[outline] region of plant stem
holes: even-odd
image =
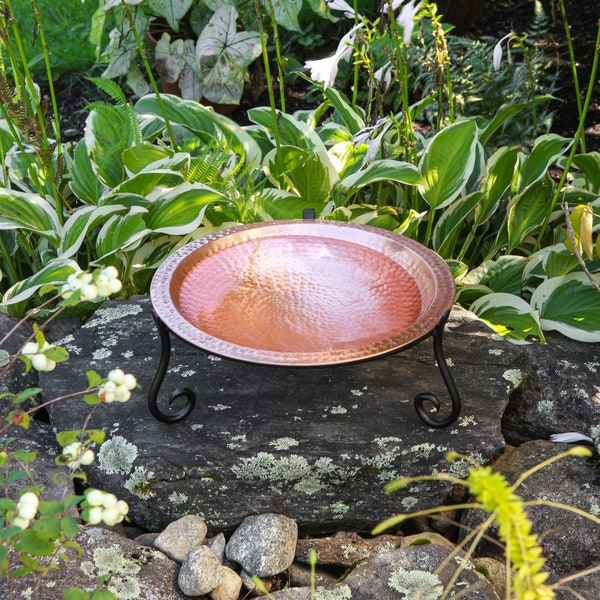
[[[262,49],[263,62],[264,66],[271,111],[273,122],[273,131],[275,139],[275,145],[278,151],[281,144],[277,110],[275,102],[272,80],[265,35],[262,19],[261,11],[259,5],[258,0],[254,0],[255,5],[255,9],[257,16]]]
[[[273,33],[279,82],[280,102],[280,108],[282,112],[286,112],[285,105],[285,95],[284,76],[282,68],[282,60],[279,39],[278,26],[273,7],[272,0],[266,0],[273,29]],[[263,55],[267,55],[266,46],[263,45]],[[268,81],[271,81],[270,77]],[[262,36],[261,41],[262,43]]]
[[[561,178],[549,205],[548,210],[532,252],[536,252],[540,247],[547,227],[550,221],[552,213],[562,192],[568,177],[570,168],[580,143],[581,138],[584,137],[585,125],[585,119],[588,112],[595,83],[600,53],[600,20],[599,20],[593,61],[585,101],[579,119],[578,127],[574,137],[570,152],[563,170]]]
[[[124,13],[130,24],[130,28],[135,40],[147,74],[158,102],[162,116],[165,120],[165,124],[175,151],[179,151],[179,148],[173,131],[172,126],[162,99],[160,91],[158,87],[148,60],[146,52],[135,26],[135,22],[130,8],[124,0],[121,0]]]
[[[581,101],[581,94],[578,75],[572,40],[570,32],[570,27],[567,19],[566,10],[564,4],[564,0],[559,0],[559,5],[563,22],[565,34],[571,67],[572,72],[576,103],[580,120],[583,112]],[[585,136],[580,139],[580,145],[582,153],[586,152]]]

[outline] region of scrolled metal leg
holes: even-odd
[[[175,412],[163,412],[158,406],[158,395],[166,372],[169,364],[171,350],[171,346],[169,330],[159,317],[153,313],[153,317],[159,333],[161,344],[161,354],[158,367],[150,388],[148,396],[148,404],[150,412],[156,419],[166,423],[174,423],[182,420],[189,415],[195,406],[196,396],[194,392],[188,388],[178,388],[171,395],[168,401],[169,406],[181,398],[185,398],[185,404],[181,409]]]
[[[443,333],[445,325],[449,315],[449,310],[442,318],[438,324],[432,332],[434,352],[438,366],[447,388],[452,402],[452,409],[450,415],[444,418],[440,418],[436,416],[439,411],[441,404],[439,400],[434,394],[427,392],[418,394],[414,401],[416,411],[419,417],[427,424],[432,427],[439,428],[446,427],[455,421],[459,416],[461,409],[461,399],[449,369],[443,350]],[[434,406],[435,412],[430,411],[425,408],[426,402]]]

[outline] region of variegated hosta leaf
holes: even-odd
[[[600,294],[584,272],[576,272],[563,276],[549,279],[540,285],[535,291],[531,299],[531,306],[539,312],[544,330],[556,330],[570,338],[586,342],[600,342]],[[595,274],[592,279],[600,286],[600,274]]]
[[[513,341],[525,340],[530,335],[539,337],[541,341],[545,342],[538,313],[524,300],[516,295],[504,293],[491,293],[480,298],[471,304],[470,310],[499,334]]]
[[[29,299],[43,287],[48,286],[54,286],[58,287],[66,282],[68,276],[81,270],[78,264],[74,260],[58,258],[53,260],[32,276],[19,282],[6,291],[2,298],[1,305],[6,305],[8,308],[8,312],[12,312],[11,307],[16,305]]]

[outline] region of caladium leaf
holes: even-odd
[[[301,31],[301,30],[298,20],[298,16],[303,4],[303,0],[262,0],[263,5],[268,12],[272,6],[273,15],[278,24],[290,31]]]
[[[243,77],[245,70],[263,51],[258,32],[237,30],[237,12],[233,6],[223,6],[217,10],[199,36],[196,46],[196,56],[202,77],[202,82],[205,88],[204,92],[206,96],[207,89],[217,86],[222,86],[222,96],[218,100],[222,103],[238,103],[243,89]]]
[[[152,12],[157,14],[163,17],[174,31],[179,31],[179,23],[188,11],[192,4],[192,0],[146,0],[146,4],[150,8]]]

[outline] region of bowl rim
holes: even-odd
[[[262,222],[228,227],[193,240],[167,257],[154,274],[150,288],[150,299],[155,314],[175,335],[186,342],[211,354],[230,359],[266,365],[303,366],[307,367],[357,362],[397,352],[415,344],[432,333],[451,308],[455,297],[455,285],[453,276],[447,264],[438,254],[416,241],[401,234],[367,225],[341,221],[297,219]],[[173,296],[173,279],[177,270],[194,264],[193,255],[197,252],[205,258],[207,245],[213,244],[219,251],[254,239],[280,237],[290,235],[313,237],[357,243],[388,257],[404,268],[403,264],[393,256],[408,253],[429,270],[435,285],[435,290],[425,311],[413,324],[393,335],[366,345],[343,349],[302,352],[294,351],[287,352],[258,349],[240,345],[212,336],[187,320],[180,312]]]

